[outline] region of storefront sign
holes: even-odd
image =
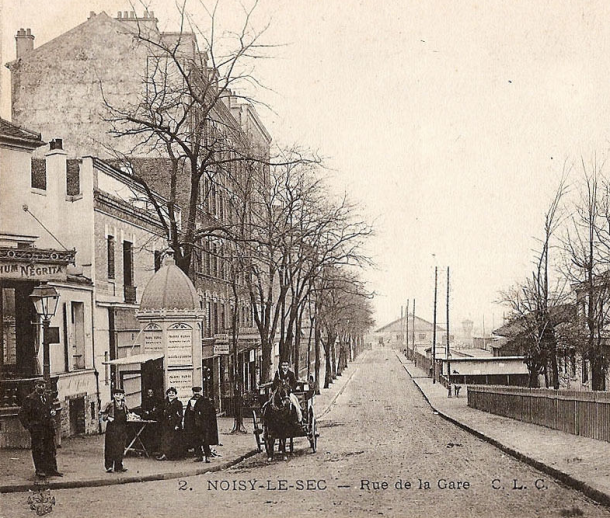
[[[229,343],[227,342],[225,343],[216,343],[215,342],[213,352],[214,350],[214,355],[228,355],[229,353]]]
[[[63,281],[67,280],[67,265],[58,265],[38,263],[34,263],[15,261],[2,261],[0,264],[0,279],[27,280],[54,281]]]
[[[167,330],[167,353],[166,355],[168,367],[179,366],[192,365],[193,361],[192,352],[193,331],[191,327],[185,324],[175,324]]]
[[[168,371],[168,384],[167,388],[174,387],[177,391],[177,395],[180,400],[188,400],[192,396],[193,376],[193,372],[190,370],[172,370]]]

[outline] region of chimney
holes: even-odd
[[[15,37],[16,43],[16,55],[17,59],[21,57],[26,53],[34,49],[34,37],[31,33],[31,29],[24,30],[22,27],[17,33]]]
[[[50,150],[63,150],[63,140],[58,138],[56,139],[51,140],[49,144]]]

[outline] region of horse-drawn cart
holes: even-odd
[[[299,381],[295,389],[291,391],[298,398],[303,418],[300,422],[288,412],[285,417],[280,418],[281,410],[272,411],[272,408],[276,408],[272,400],[277,395],[273,389],[273,383],[267,383],[259,386],[259,400],[261,408],[260,413],[253,409],[253,420],[254,430],[258,451],[262,453],[262,446],[264,442],[269,458],[273,457],[275,438],[280,440],[280,449],[285,452],[286,442],[289,438],[289,447],[291,454],[294,450],[294,437],[307,437],[313,452],[317,450],[317,440],[319,436],[314,409],[314,401],[315,391],[307,382]]]

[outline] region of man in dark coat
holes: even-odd
[[[124,391],[121,389],[115,389],[113,396],[113,401],[108,403],[103,412],[103,418],[107,423],[105,438],[105,468],[107,472],[125,472],[128,470],[122,465],[127,435],[127,418],[129,411],[125,403]]]
[[[202,396],[202,387],[193,387],[192,390],[193,394],[186,406],[184,412],[184,433],[186,446],[188,450],[197,449],[199,442],[197,435],[195,423],[195,407],[196,403]],[[195,455],[197,456],[199,452],[195,451]]]
[[[166,460],[177,457],[180,448],[180,444],[183,415],[183,404],[177,397],[177,390],[171,386],[166,392],[167,396],[165,402],[161,421],[162,437],[162,455],[156,458],[159,460]]]
[[[297,380],[295,374],[289,367],[289,361],[282,361],[281,367],[276,370],[273,382],[273,388],[275,389],[284,381],[288,382],[291,390],[295,389],[297,384]]]
[[[218,434],[218,430],[216,413],[213,402],[209,397],[203,396],[196,401],[194,408],[195,430],[195,436],[197,440],[195,444],[195,462],[199,462],[204,461],[209,463],[211,454],[210,445],[219,445]]]
[[[53,399],[48,391],[45,380],[40,379],[35,382],[35,390],[25,398],[19,414],[19,418],[24,428],[29,431],[31,438],[32,455],[35,467],[36,475],[42,478],[48,476],[64,476],[57,470],[55,439],[55,426],[54,419],[56,412],[53,406]]]
[[[276,371],[273,382],[273,389],[277,389],[280,384],[284,382],[288,384],[291,391],[296,389],[297,383],[296,375],[289,367],[289,361],[282,361],[280,368]],[[303,418],[299,401],[296,395],[291,392],[290,395],[290,399],[296,412],[298,421],[301,422]]]

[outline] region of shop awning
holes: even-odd
[[[126,357],[103,362],[101,363],[108,365],[122,365],[141,364],[149,361],[165,357],[163,353],[145,353],[143,354],[138,354]]]

